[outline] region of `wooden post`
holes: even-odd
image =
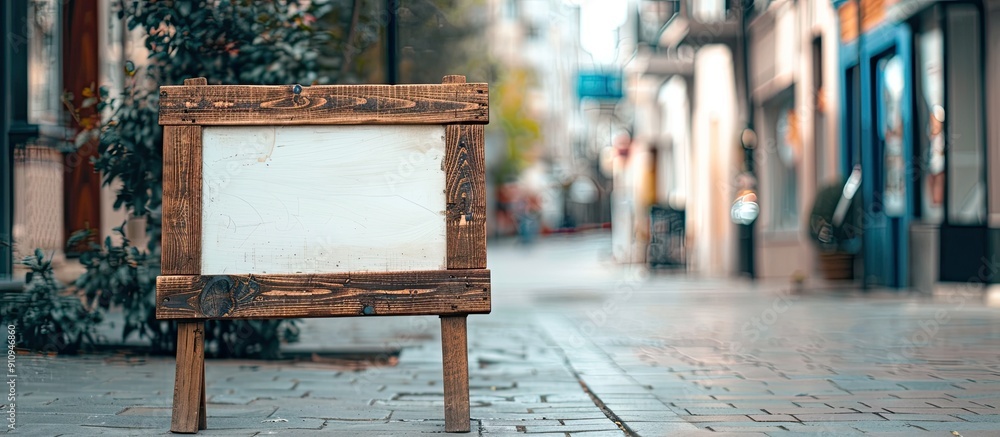
[[[201,270],[201,222],[200,211],[202,187],[201,160],[201,128],[196,126],[165,126],[164,131],[164,181],[163,212],[168,219],[164,224],[164,233],[162,274],[198,275]],[[171,431],[181,433],[194,433],[207,427],[204,362],[204,320],[178,320],[176,368]],[[185,85],[207,85],[206,78],[194,78],[183,81]]]
[[[204,364],[202,367],[202,372],[201,397],[199,411],[199,430],[207,429],[207,407],[206,380],[204,376]],[[203,356],[201,361],[204,362]]]
[[[468,369],[467,332],[467,315],[458,315],[456,316],[441,316],[441,325],[445,414],[445,432],[470,432],[469,374]]]
[[[171,431],[178,433],[195,433],[200,429],[205,429],[206,421],[205,417],[204,370],[204,321],[179,321],[178,326],[177,356],[173,406],[171,425]]]
[[[482,142],[482,126],[462,125],[452,125],[447,128],[446,141],[450,144],[447,148],[447,200],[448,204],[447,225],[448,253],[447,268],[453,271],[476,268],[485,268],[485,204],[477,201],[485,196],[485,187],[479,177],[482,154],[478,149]],[[467,314],[441,316],[441,328],[446,432],[470,432],[469,374],[468,369]],[[467,83],[464,75],[448,75],[443,78],[442,84],[458,84]],[[482,242],[478,238],[482,232]]]

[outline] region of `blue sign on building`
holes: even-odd
[[[623,98],[622,85],[622,75],[618,72],[611,73],[593,72],[582,72],[578,74],[577,83],[577,93],[579,98],[593,98],[603,100],[617,100]]]

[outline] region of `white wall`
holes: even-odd
[[[735,195],[734,180],[739,168],[737,153],[740,149],[736,140],[737,106],[732,52],[725,45],[707,45],[698,50],[695,61],[695,80],[694,105],[692,125],[691,193],[687,203],[687,231],[690,250],[689,269],[708,275],[728,275],[735,272],[736,252],[735,226],[730,220],[730,207]]]

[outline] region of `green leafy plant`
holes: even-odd
[[[155,318],[155,304],[153,296],[155,289],[155,279],[159,272],[159,261],[151,259],[147,252],[132,245],[125,233],[123,224],[113,230],[120,237],[121,243],[116,245],[109,235],[102,244],[93,243],[90,231],[81,231],[74,234],[66,245],[72,247],[83,241],[90,241],[88,250],[81,254],[80,262],[87,269],[73,284],[90,308],[105,310],[117,307],[122,309],[125,318],[122,329],[122,341],[134,333],[140,338],[149,340],[154,351],[161,352],[172,350],[174,337],[168,323],[159,321]]]
[[[90,126],[80,133],[75,144],[85,144],[94,137],[98,138],[98,156],[94,161],[96,170],[102,173],[104,185],[118,184],[114,208],[125,208],[131,216],[145,218],[148,247],[135,248],[120,227],[121,245],[107,239],[101,244],[91,244],[90,251],[80,257],[87,270],[73,285],[100,311],[120,307],[124,313],[123,339],[133,334],[149,341],[155,350],[168,351],[174,347],[175,326],[155,319],[155,278],[160,269],[162,186],[162,130],[158,125],[158,86],[181,84],[185,78],[206,77],[210,84],[322,84],[356,77],[347,58],[363,52],[379,38],[377,34],[352,32],[346,38],[339,30],[374,20],[370,15],[361,16],[361,2],[353,0],[255,2],[243,0],[132,0],[117,2],[118,14],[130,30],[141,29],[149,55],[146,67],[139,68],[129,60],[123,67],[126,79],[122,95],[112,96],[105,88],[83,90],[87,98],[80,107],[95,107],[98,120],[84,119]],[[294,320],[239,321],[209,321],[206,332],[206,349],[213,355],[231,357],[253,356],[267,358],[278,356],[280,342],[297,340],[298,330]],[[73,243],[88,239],[81,233]],[[339,63],[332,58],[343,57]]]
[[[811,210],[809,225],[809,235],[811,240],[821,252],[828,253],[836,252],[841,253],[855,253],[859,247],[862,230],[862,208],[860,195],[854,196],[841,223],[835,223],[834,214],[843,194],[843,184],[832,184],[823,187],[818,191]]]
[[[51,262],[40,249],[36,249],[33,255],[26,257],[20,262],[29,269],[26,279],[26,287],[23,293],[4,293],[0,302],[0,316],[6,323],[15,325],[17,337],[15,341],[19,347],[51,353],[74,353],[84,347],[95,344],[94,326],[100,321],[100,315],[87,309],[76,296],[64,293],[65,287],[54,278]]]
[[[280,357],[280,344],[284,342],[290,343],[297,341],[300,332],[295,319],[271,319],[267,320],[209,321],[206,329],[207,355],[220,358],[258,357],[268,359]]]
[[[541,125],[527,113],[527,96],[525,92],[534,83],[530,70],[520,69],[510,69],[497,85],[493,93],[495,97],[492,105],[495,117],[499,121],[497,129],[503,134],[505,149],[503,159],[493,171],[494,179],[500,184],[516,179],[536,158],[534,151],[541,136]]]

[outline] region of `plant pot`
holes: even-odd
[[[823,278],[827,280],[850,280],[854,279],[854,255],[845,253],[834,252],[830,253],[819,253],[819,270]]]

